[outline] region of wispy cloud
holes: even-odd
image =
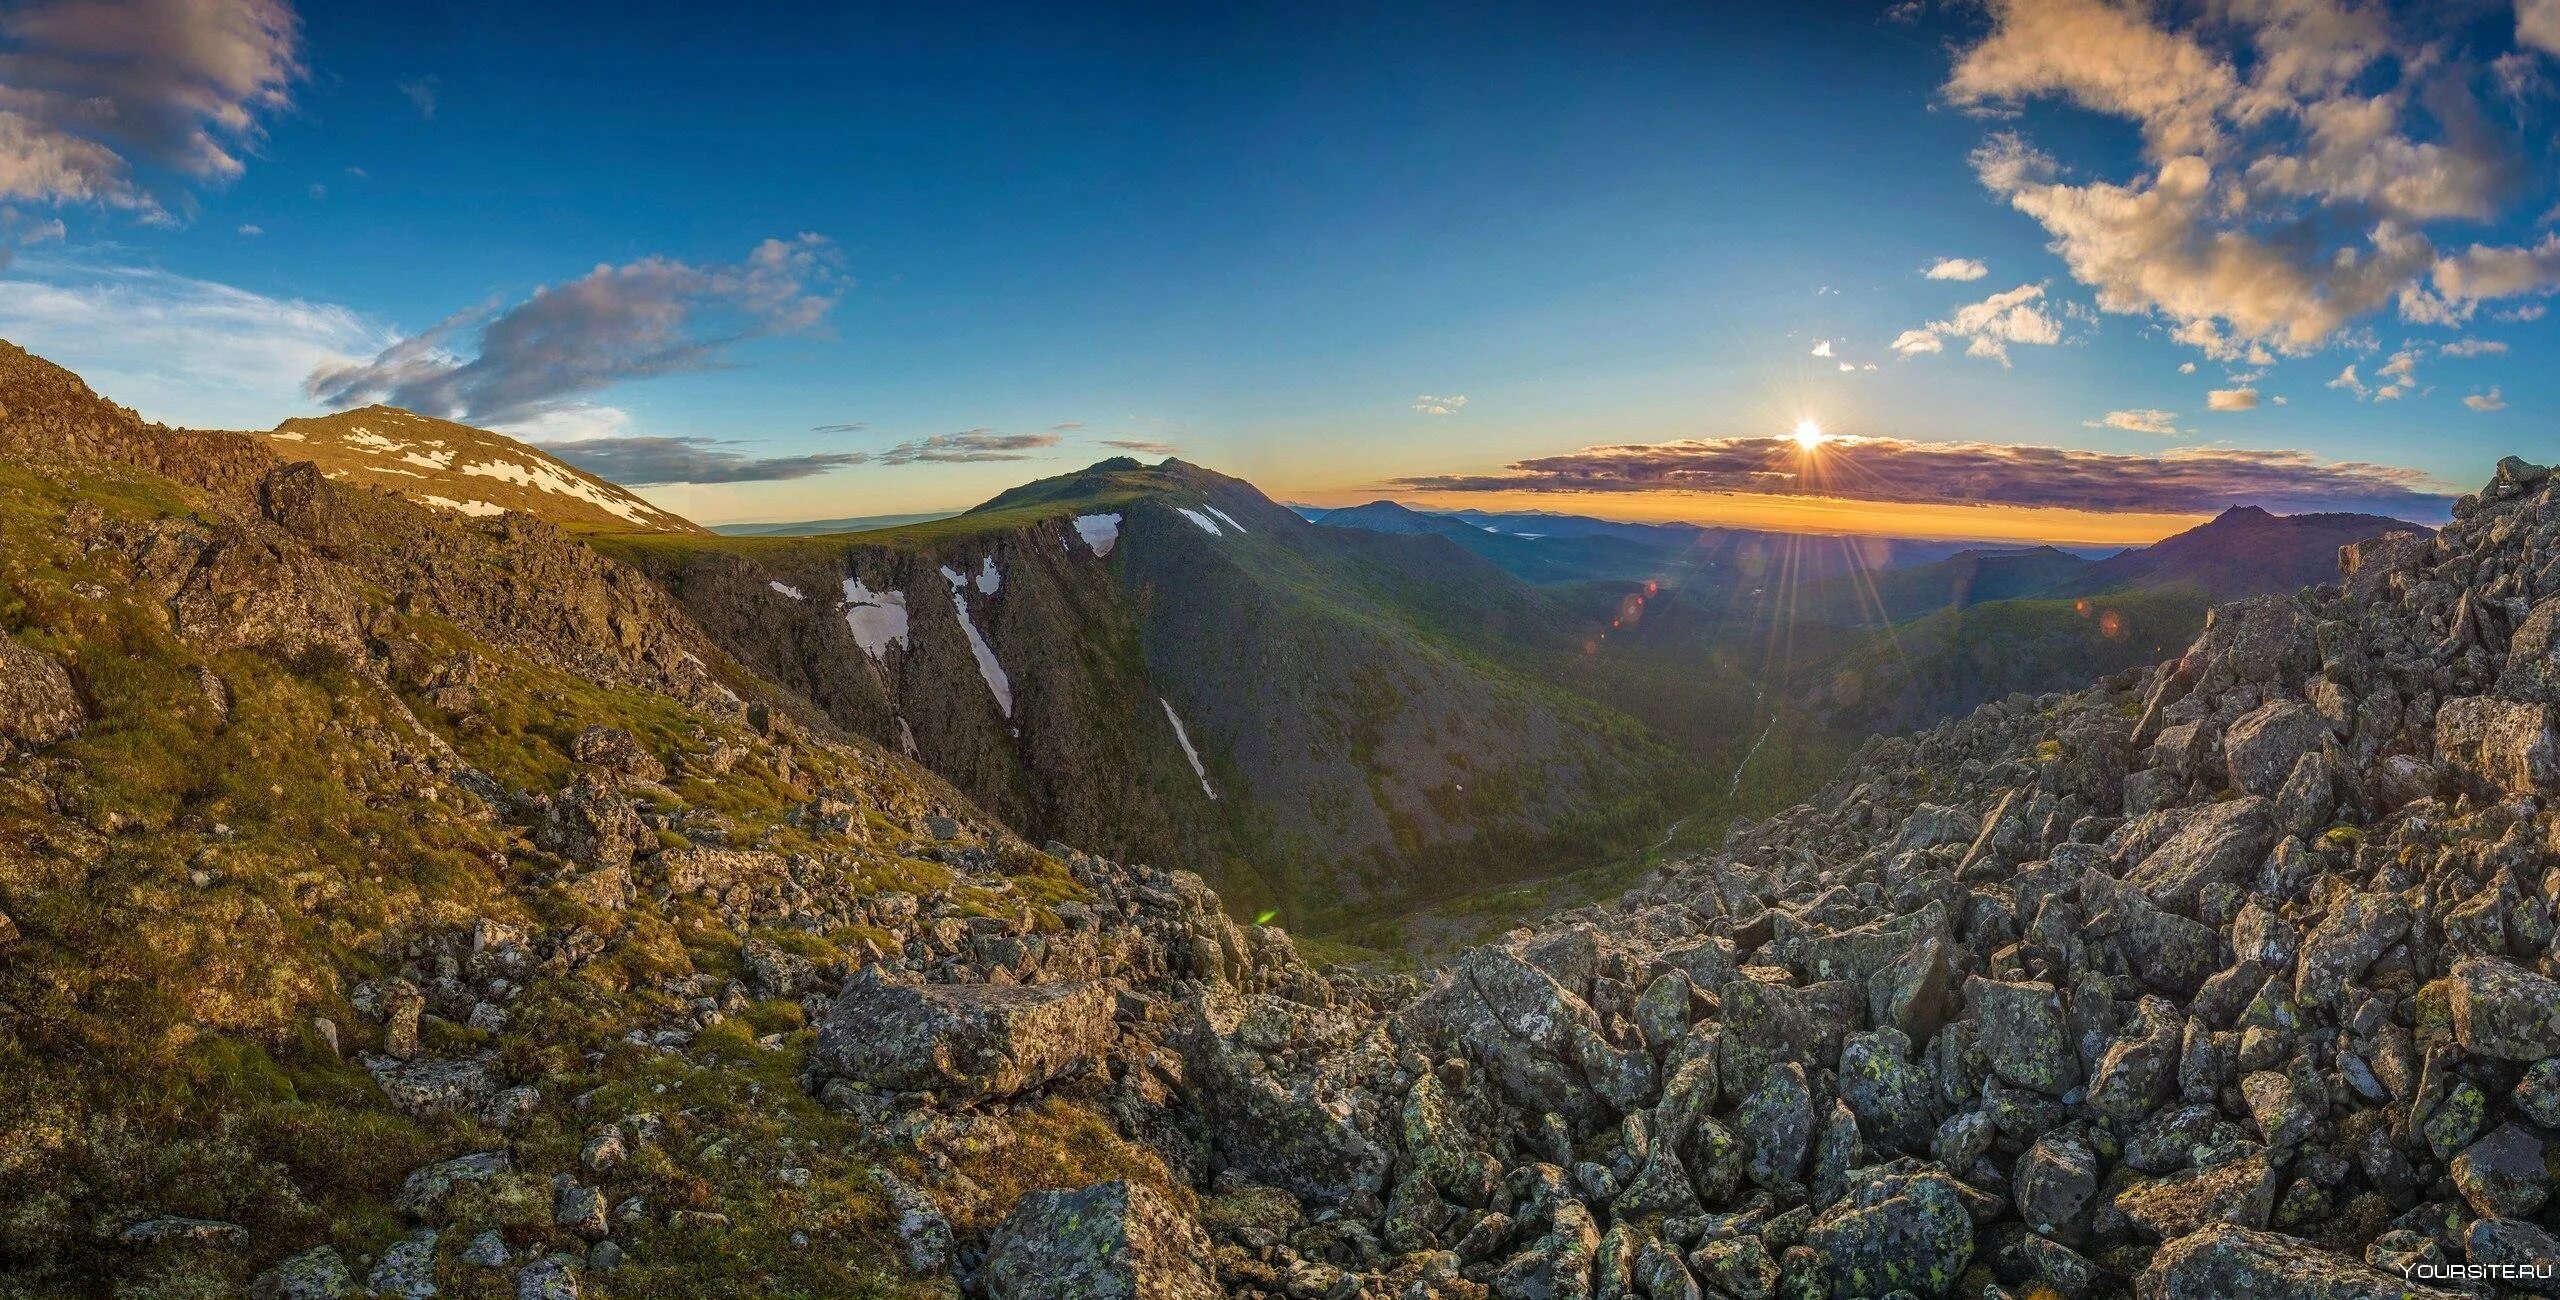
[[[243,154],[260,142],[262,119],[287,106],[289,88],[303,76],[300,24],[286,0],[28,0],[0,11],[0,201],[95,204],[158,220],[170,219],[166,204],[137,174],[138,167],[163,171],[195,184],[227,182],[244,171]]]
[[[1984,278],[1988,275],[1987,265],[1977,259],[1949,257],[1938,260],[1923,271],[1925,278],[1933,280],[1972,281]]]
[[[1464,395],[1439,396],[1421,395],[1415,398],[1411,406],[1414,411],[1433,416],[1450,416],[1467,406],[1468,398]]]
[[[439,105],[440,79],[432,74],[397,82],[396,90],[409,101],[422,119],[430,121],[435,119]]]
[[[1102,440],[1101,445],[1113,449],[1140,455],[1155,455],[1162,456],[1178,454],[1179,448],[1176,444],[1166,441],[1130,438]]]
[[[2178,432],[2175,422],[2177,418],[2175,412],[2154,408],[2140,408],[2111,411],[2099,419],[2084,422],[2085,427],[2114,429],[2165,436],[2175,436]]]
[[[504,426],[535,419],[547,410],[622,382],[709,369],[725,364],[729,348],[746,340],[813,328],[836,302],[839,260],[831,242],[815,234],[763,241],[738,265],[698,266],[660,256],[600,267],[568,284],[543,288],[513,307],[475,306],[380,350],[369,362],[321,366],[309,374],[305,387],[313,398],[338,406],[384,401],[429,415]]]
[[[2494,412],[2507,408],[2499,387],[2494,385],[2484,394],[2473,394],[2465,396],[2462,400],[2464,405],[2475,412]]]
[[[2509,350],[2509,345],[2501,341],[2476,338],[2462,338],[2439,346],[2437,350],[2439,356],[2462,358],[2506,354]]]
[[[862,453],[823,453],[787,456],[751,456],[713,439],[691,437],[629,436],[597,438],[568,443],[546,444],[544,448],[561,459],[615,483],[635,487],[681,484],[716,484],[795,480],[869,460]]]
[[[178,425],[261,428],[310,409],[300,387],[314,368],[353,363],[385,346],[391,331],[340,305],[266,295],[144,267],[118,265],[56,252],[21,259],[0,298],[0,335],[77,371],[99,390],[153,418]]]
[[[894,445],[870,457],[874,462],[885,465],[965,463],[1031,460],[1030,452],[1056,446],[1063,440],[1057,433],[999,433],[989,429],[981,428],[935,435]]]
[[[867,422],[851,421],[823,424],[812,427],[811,432],[824,433],[849,433],[866,431],[870,427]]]
[[[1599,446],[1513,463],[1497,473],[1409,477],[1396,482],[1403,489],[1439,491],[1705,492],[1832,497],[1883,502],[2053,507],[2102,512],[2206,513],[2235,503],[2281,510],[2369,510],[2423,520],[2444,517],[2453,499],[2419,471],[2362,462],[2324,462],[2302,451],[2181,448],[2151,455],[1979,443],[1840,438],[1809,456],[1790,438],[1764,437]]]

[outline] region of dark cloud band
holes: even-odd
[[[2199,448],[2145,455],[1963,442],[1921,442],[1892,439],[1836,439],[1809,453],[1787,438],[1741,438],[1600,446],[1519,461],[1496,473],[1410,477],[1395,481],[1404,489],[1454,492],[1529,491],[1621,492],[1688,491],[1839,498],[1901,504],[1953,504],[2064,508],[2107,513],[2203,513],[2242,503],[2287,511],[2326,510],[2373,511],[2429,523],[2447,515],[2452,499],[2418,471],[2361,462],[2322,462],[2303,452]]]

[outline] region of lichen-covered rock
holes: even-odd
[[[2452,1293],[2421,1287],[2317,1248],[2308,1242],[2227,1223],[2213,1223],[2173,1241],[2159,1251],[2135,1283],[2139,1300],[2231,1300],[2284,1297],[2290,1300],[2420,1300],[2424,1297],[2450,1297]]]
[[[2560,785],[2560,737],[2554,734],[2549,705],[2484,696],[2449,699],[2439,707],[2436,718],[2436,754],[2439,764],[2484,791],[2506,794],[2530,793]]]
[[[1973,1256],[1973,1222],[1955,1182],[1940,1172],[1913,1172],[1879,1172],[1858,1183],[1842,1202],[1816,1219],[1807,1230],[1806,1243],[1822,1256],[1833,1296],[1843,1300],[1905,1292],[1927,1297],[1952,1294]]]
[[[19,749],[31,749],[53,744],[76,734],[87,719],[81,699],[65,669],[54,659],[0,633],[0,759]]]
[[[252,1300],[345,1300],[358,1294],[356,1284],[343,1259],[332,1246],[322,1245],[288,1258],[262,1273],[252,1281],[249,1291]]]
[[[2450,974],[2448,1000],[2454,1032],[2464,1050],[2504,1060],[2532,1062],[2560,1055],[2560,984],[2495,958],[2474,957],[2458,962]]]
[[[1976,977],[1965,982],[1965,1000],[1981,1026],[1978,1045],[1994,1071],[2006,1082],[2051,1096],[2061,1096],[2081,1082],[2079,1059],[2072,1046],[2058,991],[2050,984],[2033,981],[2010,982]]]
[[[1116,1181],[1073,1191],[1048,1190],[1026,1193],[991,1238],[977,1282],[993,1300],[1212,1300],[1220,1294],[1209,1268],[1210,1242],[1184,1210],[1145,1185]]]
[[[1090,1068],[1101,1060],[1111,1043],[1111,999],[1107,991],[1091,982],[1036,985],[946,984],[910,985],[886,982],[867,966],[848,986],[819,1023],[810,1068],[815,1075],[846,1078],[885,1092],[932,1092],[954,1101],[1010,1096]]]

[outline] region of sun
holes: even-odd
[[[1793,430],[1793,439],[1802,450],[1809,452],[1818,448],[1830,438],[1813,418],[1808,417],[1799,420]]]

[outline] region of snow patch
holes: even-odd
[[[548,464],[527,464],[506,460],[460,465],[460,473],[495,478],[532,489],[585,501],[631,523],[648,524],[651,516],[663,514],[626,493],[604,490]]]
[[[1172,727],[1178,743],[1200,783],[1205,795],[1214,802],[1219,797],[1208,779],[1203,762],[1187,733],[1186,727],[1168,700],[1160,696],[1159,701]]]
[[[1248,530],[1230,515],[1214,505],[1205,506],[1208,512],[1235,529],[1240,534],[1248,534]]]
[[[1073,520],[1076,531],[1097,558],[1107,557],[1118,540],[1123,517],[1117,513],[1080,515]]]
[[[873,592],[856,576],[843,581],[844,615],[857,642],[875,661],[885,661],[886,650],[892,643],[904,648],[909,645],[909,616],[905,594],[895,590]]]
[[[981,594],[992,595],[997,593],[1001,585],[1001,575],[991,554],[982,563],[981,569],[976,578],[976,584]]]
[[[456,500],[434,495],[422,494],[420,498],[423,502],[474,517],[486,517],[505,513],[507,507],[477,500]]]
[[[967,576],[947,566],[942,566],[941,571],[950,585],[952,599],[965,636],[981,674],[998,702],[1001,713],[1009,720],[1013,710],[1013,695],[1009,677],[992,650],[975,625],[966,600],[965,588],[969,581]]]
[[[303,433],[296,431],[283,431],[279,430],[270,434],[271,439],[279,441],[298,442],[306,441],[306,437]]]
[[[795,586],[776,580],[768,583],[769,588],[777,593],[794,600],[805,600],[805,594]]]
[[[1213,536],[1224,536],[1220,527],[1207,516],[1199,511],[1184,507],[1175,507],[1175,509],[1205,532]]]
[[[902,714],[897,716],[901,746],[905,755],[912,759],[919,758],[919,753],[912,730],[907,720]]]

